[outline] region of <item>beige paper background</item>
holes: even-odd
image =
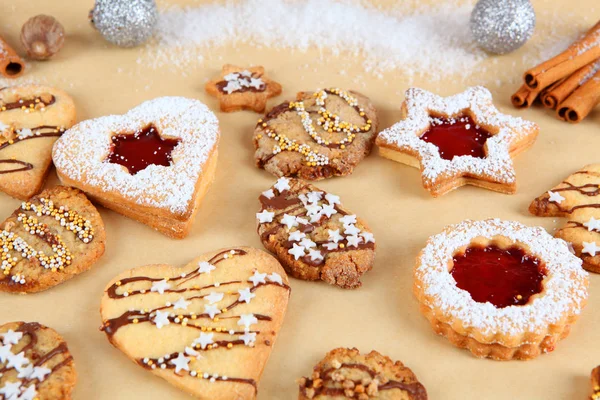
[[[509,96],[519,86],[522,56],[533,48],[552,22],[543,17],[562,12],[571,29],[584,29],[600,18],[600,8],[592,9],[595,0],[533,1],[538,13],[538,31],[530,43],[513,54],[486,60],[487,74],[476,74],[466,82],[451,78],[437,82],[417,78],[412,84],[444,94],[459,92],[466,84],[489,84],[499,109],[539,122],[542,131],[535,146],[516,160],[519,188],[517,195],[509,196],[469,187],[434,200],[422,189],[418,171],[378,157],[377,150],[357,168],[352,176],[319,182],[317,186],[341,196],[343,204],[368,221],[379,243],[374,270],[364,276],[362,289],[349,292],[323,284],[292,280],[292,297],[282,331],[259,386],[259,400],[297,398],[296,378],[308,374],[324,353],[338,346],[357,347],[363,351],[377,350],[410,366],[427,388],[431,399],[584,399],[589,390],[589,371],[600,362],[598,335],[600,328],[600,276],[591,276],[590,302],[569,338],[559,344],[555,352],[527,362],[499,362],[477,359],[436,336],[420,313],[411,292],[413,261],[429,236],[439,232],[445,225],[469,218],[501,217],[553,229],[563,221],[533,217],[526,210],[531,200],[586,163],[600,162],[600,109],[577,127],[556,120],[551,113],[539,108],[519,112],[510,107]],[[270,186],[275,177],[254,167],[251,134],[258,115],[250,112],[217,113],[223,131],[215,183],[205,199],[190,236],[182,241],[170,240],[147,227],[101,208],[107,231],[106,253],[91,271],[47,292],[26,296],[0,295],[0,323],[16,320],[38,321],[54,328],[64,335],[74,356],[80,378],[73,398],[90,400],[185,399],[190,397],[136,366],[110,344],[100,330],[99,301],[105,284],[120,271],[148,263],[184,264],[202,252],[235,244],[262,247],[254,229],[258,194]],[[271,77],[282,83],[285,93],[269,105],[292,98],[297,91],[329,86],[357,89],[371,97],[380,112],[382,128],[397,121],[403,92],[410,84],[400,71],[389,72],[379,79],[365,73],[351,57],[319,57],[317,52],[301,53],[244,47],[215,49],[202,64],[183,70],[170,67],[152,69],[136,62],[145,50],[109,47],[90,27],[86,18],[93,1],[0,0],[0,33],[16,47],[21,24],[37,13],[53,14],[65,25],[68,35],[65,48],[52,62],[32,63],[21,81],[37,81],[62,87],[76,99],[79,120],[123,112],[145,100],[166,94],[198,98],[217,111],[217,102],[204,93],[203,84],[226,62],[265,65]],[[20,202],[0,194],[0,216],[9,215]],[[48,186],[57,182],[53,171]]]

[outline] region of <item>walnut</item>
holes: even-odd
[[[45,15],[38,15],[29,19],[23,26],[21,32],[21,41],[27,52],[30,57],[37,60],[44,60],[48,59],[58,52],[63,47],[65,35],[64,28],[54,17]]]
[[[365,392],[365,388],[364,386],[359,384],[359,385],[356,386],[354,390],[355,390],[356,393],[363,393]]]
[[[305,391],[305,396],[310,399],[312,399],[313,398],[315,394],[315,390],[312,388],[306,388]]]
[[[313,386],[314,388],[318,388],[322,386],[323,382],[323,380],[321,379],[315,379],[313,382]]]
[[[376,396],[378,393],[378,389],[379,383],[377,379],[374,379],[368,386],[366,390],[366,393],[370,396]]]
[[[332,367],[336,369],[339,369],[342,365],[342,363],[336,359],[331,362]]]
[[[345,380],[345,378],[343,374],[339,372],[336,371],[331,374],[331,379],[336,382],[341,382]]]

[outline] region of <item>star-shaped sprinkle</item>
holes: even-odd
[[[341,204],[340,201],[340,197],[336,195],[329,193],[328,192],[325,196],[325,198],[331,206],[332,205]]]
[[[213,338],[214,334],[212,333],[206,333],[202,332],[201,334],[200,332],[200,337],[194,340],[193,345],[200,345],[201,349],[205,349],[208,345],[213,344]]]
[[[324,258],[322,254],[319,250],[310,250],[309,255],[312,261],[322,261]]]
[[[248,281],[253,283],[253,286],[256,286],[260,283],[266,283],[265,279],[266,279],[267,274],[265,273],[259,273],[258,270],[255,270],[253,275],[248,279]]]
[[[0,133],[1,133],[8,130],[10,126],[5,124],[1,121],[0,122]]]
[[[19,371],[25,366],[29,364],[30,363],[29,359],[26,358],[24,352],[17,353],[19,354],[9,356],[7,364],[5,368],[9,368],[7,369],[13,368]]]
[[[269,189],[266,191],[262,192],[262,195],[268,199],[270,199],[274,197],[275,195],[273,189]]]
[[[337,249],[339,245],[335,242],[327,242],[329,243],[324,243],[323,245],[326,249],[331,251]]]
[[[33,364],[28,364],[28,365],[21,369],[18,374],[17,377],[20,378],[28,378],[33,372],[34,368]]]
[[[357,235],[362,231],[354,225],[346,225],[345,227],[344,234],[349,235]]]
[[[278,273],[274,272],[269,275],[268,276],[269,281],[283,285],[282,277]]]
[[[13,330],[8,330],[7,332],[0,334],[0,337],[2,337],[2,340],[5,345],[8,344],[18,344],[19,340],[23,337],[23,333],[21,332],[17,332]]]
[[[170,324],[169,316],[169,312],[157,310],[153,319],[152,319],[158,329],[161,329],[162,327]]]
[[[276,213],[268,211],[266,210],[261,211],[263,212],[257,213],[256,212],[256,217],[260,224],[261,223],[268,223],[272,222],[275,214]]]
[[[180,309],[187,310],[187,308],[191,303],[190,301],[186,301],[185,298],[182,297],[173,304],[173,309],[175,310]]]
[[[5,382],[4,386],[0,388],[0,395],[3,395],[5,399],[12,400],[17,400],[21,390],[22,381],[10,382],[6,381],[8,382]]]
[[[343,226],[355,224],[357,221],[357,219],[356,215],[346,215],[338,219],[345,225]]]
[[[337,210],[336,210],[334,205],[332,204],[326,204],[324,205],[323,205],[321,210],[321,214],[326,216],[327,218],[331,218],[331,216],[337,213]]]
[[[347,236],[347,240],[349,248],[350,247],[358,247],[358,246],[361,241],[361,237],[360,237],[356,235],[351,235],[353,236]]]
[[[288,178],[282,177],[280,177],[273,186],[279,193],[281,193],[287,190],[290,190],[290,184],[289,186],[290,181]]]
[[[170,360],[169,363],[173,364],[175,367],[175,373],[180,373],[178,372],[182,370],[189,371],[189,367],[190,359],[183,354],[184,353],[179,353],[177,358]]]
[[[593,258],[597,254],[595,253],[600,252],[600,249],[595,242],[585,242],[584,240],[583,245],[582,253],[590,254]]]
[[[363,239],[365,243],[371,243],[369,242],[375,243],[375,241],[373,233],[369,232],[363,231],[360,235]]]
[[[288,253],[294,256],[294,259],[297,260],[305,255],[305,248],[294,243],[292,248],[288,250]]]
[[[201,273],[205,273],[210,274],[211,272],[212,271],[216,269],[216,267],[208,262],[204,261],[203,261],[199,263],[199,267],[198,272]]]
[[[36,399],[38,394],[35,385],[30,385],[22,393],[18,398],[18,400],[34,400]],[[11,400],[9,397],[7,400]]]
[[[238,290],[239,296],[238,300],[239,302],[243,302],[250,303],[251,299],[257,296],[254,293],[253,294],[249,288],[245,288],[243,289]]]
[[[30,374],[29,379],[32,380],[36,379],[40,382],[43,382],[48,374],[49,374],[53,371],[51,369],[41,366],[37,366],[33,368],[33,372]]]
[[[306,234],[300,231],[295,231],[291,232],[288,238],[288,240],[293,242],[297,242],[301,240],[306,237]]]
[[[328,230],[329,236],[329,240],[333,242],[337,243],[341,240],[343,240],[343,236],[340,234],[339,229],[335,230]]]
[[[553,203],[561,204],[565,199],[560,193],[556,192],[548,191],[549,199],[550,202],[555,202]]]
[[[211,319],[214,319],[215,316],[219,314],[221,314],[221,310],[216,305],[212,304],[208,304],[204,306],[204,313],[208,315]]]
[[[296,217],[296,222],[300,225],[308,225],[309,221],[301,217]]]
[[[256,333],[252,332],[253,333],[245,331],[244,335],[238,336],[238,339],[244,341],[244,345],[248,346],[249,345],[255,342],[256,338]]]
[[[157,292],[163,295],[165,291],[170,289],[171,287],[167,280],[162,280],[160,281],[152,283],[151,292]]]
[[[206,299],[209,303],[210,304],[214,304],[219,302],[224,298],[224,294],[221,292],[214,292],[214,291],[209,294],[210,295],[205,296],[205,301]],[[211,318],[213,318],[212,315]]]
[[[189,347],[185,347],[185,354],[191,356],[199,358],[201,357],[200,353],[191,347],[187,346]]]
[[[247,329],[249,329],[251,325],[258,323],[258,319],[253,315],[255,314],[241,314],[239,318],[237,325],[243,326]]]
[[[9,344],[2,346],[0,346],[0,363],[4,363],[7,361],[8,357],[13,355],[12,351],[11,353],[11,347],[13,347]]]
[[[321,200],[323,196],[323,192],[314,191],[310,191],[312,192],[307,193],[307,198],[309,203],[317,203]]]
[[[595,231],[593,230],[600,232],[600,220],[598,220],[593,217],[591,217],[589,221],[582,224],[587,228],[588,228],[588,231]]]
[[[442,195],[455,188],[467,184],[477,184],[485,180],[489,188],[511,193],[516,190],[516,177],[512,158],[519,152],[533,143],[539,131],[538,124],[500,113],[493,104],[491,93],[484,87],[479,86],[468,88],[462,93],[444,98],[422,89],[412,88],[407,90],[402,108],[405,112],[405,117],[391,127],[379,133],[376,143],[382,150],[381,154],[385,157],[395,160],[399,157],[410,155],[418,161],[416,166],[420,169],[423,185],[434,197]],[[481,146],[482,157],[465,154],[456,155],[448,158],[443,155],[445,151],[451,151],[425,139],[435,121],[451,121],[447,124],[457,124],[456,119],[471,117],[474,123],[484,125],[487,137]],[[438,135],[447,134],[450,130],[443,130]]]
[[[308,238],[304,238],[299,244],[305,248],[306,250],[310,250],[311,248],[316,247],[316,243],[311,240]]]
[[[280,222],[281,224],[286,225],[288,229],[290,229],[294,227],[296,227],[300,224],[297,221],[295,216],[290,215],[286,213],[287,214],[284,214]]]

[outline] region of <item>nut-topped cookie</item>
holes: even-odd
[[[427,400],[428,396],[425,388],[418,380],[414,373],[399,361],[394,362],[390,358],[375,351],[363,355],[356,349],[337,348],[331,351],[315,367],[311,376],[299,379],[299,400],[322,400],[345,399],[365,400],[374,399],[399,400]]]
[[[57,332],[36,322],[12,322],[0,326],[0,399],[5,400],[69,400],[77,378],[73,359],[65,341]]]
[[[361,286],[360,277],[372,268],[375,255],[375,238],[365,222],[342,206],[339,196],[328,193],[302,180],[282,177],[269,189],[260,195],[261,210],[256,215],[258,223],[257,231],[264,246],[276,255],[288,273],[297,278],[305,280],[320,280],[345,288],[357,288]]]
[[[298,92],[296,101],[283,103],[270,110],[263,118],[259,119],[254,133],[255,159],[257,166],[279,177],[283,176],[296,177],[308,180],[317,180],[337,176],[343,176],[351,174],[355,166],[370,153],[377,133],[378,121],[376,110],[368,98],[356,92],[343,90],[338,88],[331,88],[312,92]]]
[[[0,225],[0,244],[1,258],[0,291],[16,293],[29,293],[42,291],[64,282],[89,269],[103,255],[105,247],[105,234],[103,222],[98,212],[82,192],[77,189],[60,186],[56,186],[41,193],[25,202],[7,219]]]
[[[74,102],[68,94],[61,90],[45,86],[31,85],[0,88],[0,190],[14,197],[24,200],[38,193],[42,188],[52,163],[51,155],[53,144],[63,132],[75,123],[76,114]]]

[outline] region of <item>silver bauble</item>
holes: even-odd
[[[96,0],[95,5],[90,15],[93,24],[103,37],[108,41],[122,47],[135,47],[147,41],[153,34],[156,24],[158,16],[156,4],[154,0]]]
[[[472,34],[480,47],[488,52],[498,54],[503,54],[511,52],[522,46],[531,36],[535,27],[535,12],[529,0],[479,0],[472,12],[470,20],[470,26]]]

